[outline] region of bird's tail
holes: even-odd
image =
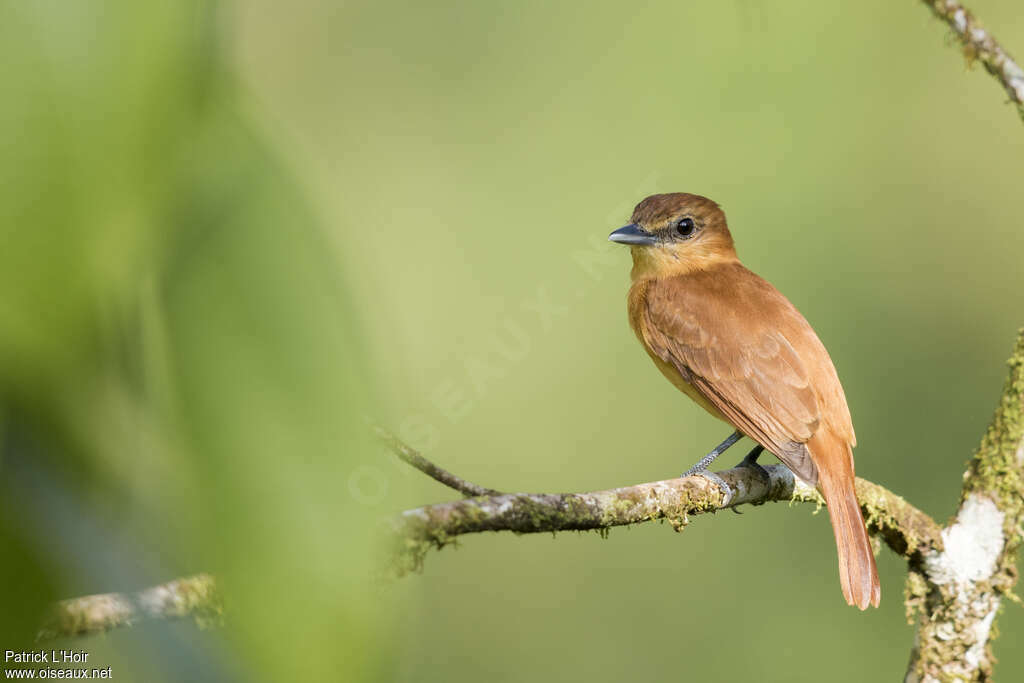
[[[875,561],[860,508],[855,495],[853,462],[851,447],[835,435],[818,433],[808,444],[818,465],[819,480],[818,485],[826,501],[832,525],[838,553],[839,574],[843,593],[848,603],[864,610],[870,605],[877,607],[880,601],[880,585]]]

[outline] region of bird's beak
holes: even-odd
[[[609,241],[625,244],[634,245],[649,245],[656,243],[656,238],[650,233],[646,231],[638,224],[629,224],[613,232],[609,236]]]

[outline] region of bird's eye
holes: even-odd
[[[678,234],[685,238],[689,238],[694,234],[696,227],[692,218],[683,218],[676,223],[676,230]]]

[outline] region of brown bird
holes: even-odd
[[[852,447],[857,443],[845,396],[830,356],[808,322],[778,290],[739,263],[723,210],[708,198],[684,193],[650,195],[636,206],[630,224],[610,234],[609,240],[630,245],[634,264],[628,302],[630,325],[658,368],[679,389],[714,416],[730,424],[737,430],[686,474],[702,473],[717,480],[731,495],[721,479],[703,472],[713,459],[744,435],[758,443],[743,462],[752,465],[763,449],[769,450],[800,478],[820,490],[827,503],[836,542],[841,586],[847,602],[860,608],[879,604],[880,588],[875,561],[855,493]]]

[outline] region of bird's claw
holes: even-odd
[[[715,484],[724,493],[724,498],[721,507],[727,507],[732,499],[734,494],[730,486],[718,475],[712,472],[705,470],[694,474],[693,476],[699,476],[704,478]]]

